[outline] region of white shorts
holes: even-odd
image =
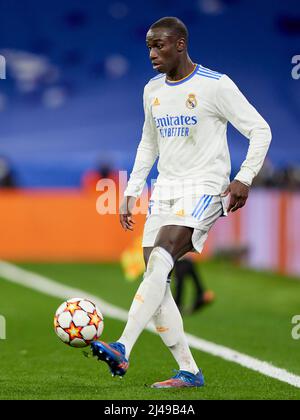
[[[150,200],[149,203],[148,213],[144,229],[142,247],[153,247],[158,233],[162,226],[171,225],[179,225],[194,228],[192,239],[194,250],[200,253],[202,250],[210,229],[219,217],[227,215],[226,208],[225,199],[218,195],[213,196],[204,194],[200,195],[191,195],[170,200]]]

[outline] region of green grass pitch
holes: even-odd
[[[300,389],[262,375],[235,364],[196,350],[193,353],[206,378],[206,387],[199,389],[169,390],[156,390],[149,387],[154,381],[166,379],[172,375],[172,369],[177,368],[168,350],[162,344],[159,337],[147,332],[142,334],[131,356],[131,367],[123,380],[111,377],[105,364],[83,357],[82,350],[70,348],[59,341],[53,331],[53,315],[61,301],[34,291],[8,282],[0,278],[0,313],[7,318],[7,340],[0,340],[0,399],[101,399],[105,400],[140,399],[198,400],[218,399],[300,399]],[[262,273],[236,267],[226,262],[204,262],[198,266],[208,287],[215,291],[217,298],[214,304],[195,314],[184,318],[185,328],[187,332],[268,362],[300,376],[300,341],[291,339],[292,316],[300,313],[299,299],[300,293],[300,282],[294,279],[268,273]],[[36,272],[68,285],[86,290],[117,306],[128,309],[138,283],[129,283],[124,280],[119,264],[20,264],[23,268]],[[106,318],[102,339],[106,341],[118,339],[124,323]],[[192,297],[192,288],[188,284],[186,300]]]

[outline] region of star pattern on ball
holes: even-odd
[[[90,319],[89,325],[94,325],[97,330],[102,320],[99,315],[98,315],[96,310],[95,309],[93,313],[89,313],[88,315]]]
[[[55,316],[54,319],[54,327],[55,329],[59,327],[58,316]]]
[[[68,335],[69,333],[70,341],[71,341],[76,338],[81,339],[82,339],[81,330],[82,332],[83,327],[76,327],[76,325],[72,322],[70,326],[70,328],[66,329],[65,330]]]
[[[82,310],[82,309],[79,305],[79,301],[75,302],[71,302],[67,303],[67,305],[64,311],[65,312],[69,311],[72,315],[73,316],[76,310]]]

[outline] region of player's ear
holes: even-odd
[[[177,51],[180,52],[184,51],[186,48],[186,42],[184,38],[181,38],[177,40]]]

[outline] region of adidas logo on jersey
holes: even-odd
[[[177,217],[178,216],[182,216],[181,217],[185,216],[185,212],[184,209],[182,209],[176,212]]]
[[[158,98],[156,97],[153,103],[153,106],[156,106],[160,105],[160,102]]]

